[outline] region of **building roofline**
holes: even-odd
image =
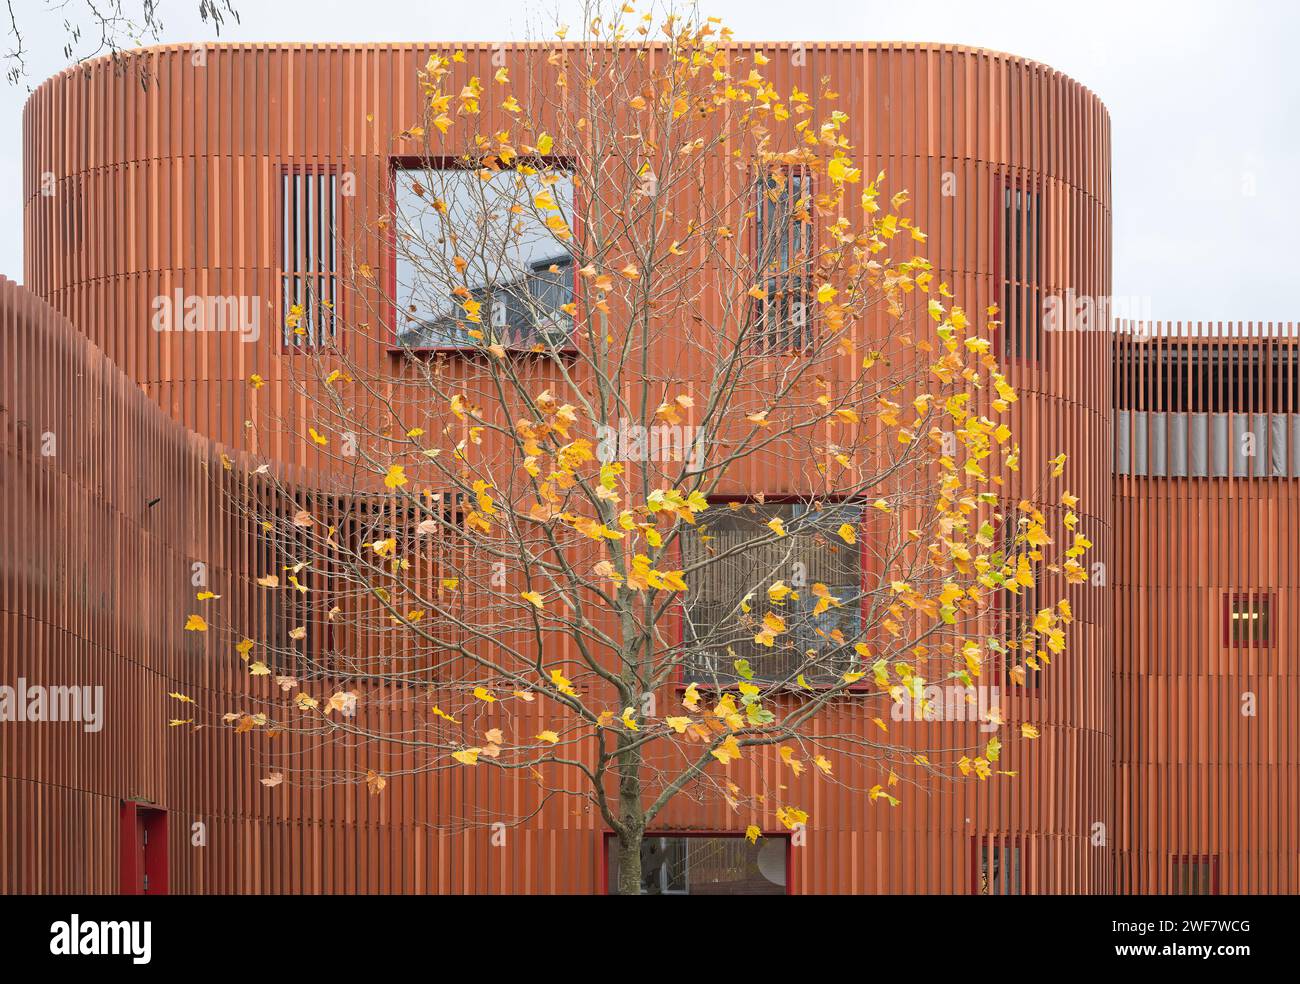
[[[242,41],[198,40],[155,44],[106,53],[69,66],[41,81],[32,91],[32,95],[55,81],[133,56],[190,52],[199,46],[209,50],[244,51],[280,50],[285,51],[364,51],[397,50],[413,51],[452,48],[487,51],[499,46],[518,49],[578,48],[580,43],[572,41],[527,41],[441,40],[431,39],[426,41],[360,42],[330,41]],[[881,40],[733,40],[724,46],[740,50],[790,49],[800,44],[812,50],[885,51],[916,51],[981,56],[1039,70],[1069,82],[1094,99],[1109,118],[1105,104],[1093,90],[1073,77],[1043,61],[994,48],[950,42],[932,42]],[[663,47],[662,42],[647,42],[646,47]]]

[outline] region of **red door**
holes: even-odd
[[[121,822],[121,894],[135,895],[139,894],[166,895],[168,890],[167,861],[167,815],[165,811],[151,808],[132,802],[125,802],[122,807]]]

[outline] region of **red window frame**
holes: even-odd
[[[1272,594],[1267,592],[1226,592],[1223,599],[1222,634],[1222,645],[1226,648],[1271,649],[1273,600]],[[1262,638],[1255,638],[1252,632],[1248,638],[1234,638],[1233,626],[1234,614],[1240,610],[1238,606],[1244,601],[1256,611],[1262,611]]]
[[[971,836],[970,853],[970,894],[977,896],[1010,895],[1028,895],[1026,871],[1028,866],[1029,854],[1025,840],[1020,834],[986,834]],[[984,848],[1006,849],[1010,848],[1018,852],[1016,869],[1018,884],[1016,893],[994,892],[985,893],[980,891],[981,862]]]
[[[764,495],[763,503],[759,503],[753,495],[735,494],[721,494],[708,497],[710,506],[735,502],[758,505],[780,505],[803,504],[809,501],[809,497],[793,495]],[[868,571],[868,554],[866,548],[872,517],[868,515],[867,504],[863,502],[857,537],[860,571],[860,585],[865,588]],[[678,616],[676,645],[680,649],[685,649],[685,599],[679,599],[675,606]],[[679,690],[684,690],[689,682],[685,678],[685,666],[679,663],[676,669],[675,682]],[[848,692],[869,692],[872,686],[865,679],[848,685],[844,689]],[[675,546],[679,565],[685,567],[682,543],[680,533]],[[815,692],[833,689],[834,684],[810,684],[810,689]],[[868,607],[865,595],[860,601],[860,611],[865,625]],[[843,498],[827,497],[819,501],[840,504],[850,501]],[[712,684],[696,681],[701,689],[710,689]]]
[[[433,345],[429,346],[405,346],[396,341],[399,315],[397,303],[397,172],[414,170],[476,170],[459,158],[443,155],[428,156],[416,155],[391,155],[388,161],[386,188],[388,197],[385,212],[389,220],[383,247],[386,268],[384,280],[390,302],[391,338],[388,344],[388,353],[396,355],[419,355],[456,354],[464,358],[484,355],[476,346]],[[569,346],[536,354],[523,349],[511,351],[515,355],[551,355],[570,356],[578,354],[578,320],[575,315]],[[521,162],[536,166],[553,166],[567,168],[576,173],[571,158],[564,156],[520,158]],[[572,258],[575,273],[572,301],[582,311],[585,302],[582,279],[577,273],[580,260],[575,254]],[[575,241],[580,238],[579,212],[575,207],[571,232]],[[580,192],[580,186],[575,181],[574,190],[575,199]]]
[[[669,828],[646,831],[643,836],[649,838],[745,839],[744,831],[718,829],[684,830]],[[610,895],[609,882],[610,871],[608,862],[610,843],[618,837],[615,831],[605,829],[598,840],[597,849],[598,855],[597,859],[598,895]],[[784,894],[788,896],[796,894],[794,887],[795,870],[792,832],[784,829],[774,830],[763,829],[761,833],[761,839],[784,839],[786,843],[786,881]]]

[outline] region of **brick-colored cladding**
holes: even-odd
[[[226,733],[166,729],[168,690],[235,696],[247,686],[233,661],[182,630],[194,558],[204,558],[232,598],[246,591],[254,536],[222,510],[218,444],[255,452],[288,468],[326,469],[297,441],[246,447],[244,421],[269,411],[294,416],[280,344],[279,186],[284,167],[328,165],[354,176],[357,193],[341,216],[345,236],[381,214],[392,156],[416,151],[390,138],[418,116],[417,74],[431,46],[211,46],[198,67],[189,48],[169,47],[64,73],[37,89],[24,114],[26,289],[3,285],[0,411],[4,413],[0,678],[102,680],[108,722],[98,735],[35,728],[0,733],[0,837],[5,849],[1,891],[116,891],[119,803],[138,799],[169,811],[171,891],[600,891],[600,818],[553,809],[515,833],[511,851],[489,849],[486,833],[432,830],[450,804],[491,799],[480,779],[395,781],[382,798],[261,788],[255,749]],[[1296,725],[1287,715],[1295,673],[1275,659],[1264,683],[1258,663],[1216,649],[1180,671],[1189,646],[1137,627],[1189,624],[1188,609],[1171,603],[1135,612],[1145,595],[1156,530],[1178,531],[1164,479],[1112,479],[1112,336],[1097,331],[1045,334],[1039,358],[1009,363],[1020,397],[1012,424],[1025,451],[1024,476],[1063,450],[1107,586],[1077,591],[1069,655],[1033,690],[1010,697],[1009,718],[1038,721],[1044,736],[1006,766],[1021,773],[1014,782],[913,790],[897,810],[882,810],[856,795],[817,790],[809,845],[792,852],[791,890],[801,892],[972,892],[977,838],[1020,847],[1024,892],[1168,891],[1172,858],[1214,856],[1219,886],[1248,891],[1295,891]],[[1105,109],[1089,91],[1044,65],[991,52],[940,45],[812,45],[800,65],[769,44],[769,76],[783,89],[831,76],[862,168],[912,192],[911,214],[929,234],[928,255],[969,311],[1001,302],[1001,196],[1006,181],[1038,190],[1044,234],[1037,281],[1040,294],[1110,294],[1110,133]],[[264,298],[262,339],[250,346],[229,335],[165,335],[148,330],[152,298],[176,291]],[[1180,506],[1227,509],[1218,484],[1269,510],[1280,537],[1290,528],[1279,479],[1184,480]],[[1285,558],[1246,568],[1226,539],[1213,584],[1225,590],[1274,590],[1274,639],[1285,638]],[[664,819],[663,829],[743,832],[746,821],[723,808],[681,803]],[[1260,688],[1258,718],[1209,713],[1197,682],[1215,682],[1230,705],[1240,690]],[[1148,782],[1135,773],[1221,753],[1240,756],[1226,775],[1206,768]],[[736,476],[738,492],[782,492],[782,477],[756,467]],[[371,367],[400,366],[385,345],[351,352]],[[487,46],[467,46],[478,75],[491,77]],[[209,825],[208,846],[193,848],[186,833],[196,819]],[[958,744],[977,741],[975,725],[944,724]],[[383,270],[389,260],[374,243],[358,259]],[[843,729],[870,726],[858,711],[844,711]],[[55,456],[40,453],[46,431],[59,441]],[[255,394],[244,381],[254,371],[269,383]],[[1260,529],[1243,510],[1231,529]],[[1199,818],[1233,816],[1227,828]]]
[[[1132,449],[1146,431],[1148,467],[1118,464],[1115,485],[1114,641],[1116,710],[1116,892],[1170,892],[1174,859],[1209,859],[1215,890],[1227,893],[1295,893],[1300,887],[1300,826],[1296,819],[1300,789],[1300,672],[1294,662],[1297,629],[1289,611],[1297,596],[1300,531],[1300,429],[1300,338],[1294,324],[1139,325],[1116,344],[1117,444]],[[1230,597],[1266,598],[1267,636],[1252,645],[1235,645],[1226,607]],[[1196,427],[1205,422],[1213,450],[1215,417],[1223,421],[1225,462],[1208,453],[1201,469],[1192,451],[1182,463],[1174,448],[1196,445]],[[1244,430],[1259,436],[1254,454],[1237,456]],[[1163,467],[1157,462],[1158,434],[1167,433]],[[1269,371],[1233,371],[1255,359]]]

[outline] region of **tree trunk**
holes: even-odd
[[[642,760],[640,748],[623,748],[618,754],[619,794],[619,812],[624,831],[619,836],[619,862],[618,895],[639,895],[641,891],[642,872],[641,853],[645,823],[640,770]],[[620,734],[620,745],[632,744],[634,738]]]
[[[618,875],[617,894],[622,895],[640,895],[642,886],[642,863],[641,849],[644,835],[638,830],[626,838],[620,837],[618,847]]]

